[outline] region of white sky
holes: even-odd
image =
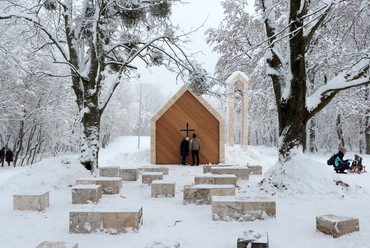
[[[201,28],[193,35],[191,43],[186,45],[189,49],[188,53],[194,53],[202,50],[202,53],[197,54],[196,58],[208,72],[212,75],[218,58],[217,54],[212,52],[212,49],[206,44],[204,32],[209,28],[218,27],[223,17],[223,10],[221,6],[221,0],[185,0],[186,4],[180,4],[172,7],[172,20],[174,25],[178,24],[182,28],[188,31],[193,28],[198,28],[205,22],[204,27]],[[184,84],[180,81],[176,82],[176,74],[168,71],[163,67],[158,68],[151,68],[151,72],[140,70],[142,83],[151,83],[160,85],[163,92],[166,96],[175,94]]]

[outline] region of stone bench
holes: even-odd
[[[151,197],[155,198],[160,197],[174,197],[175,195],[175,182],[171,181],[160,180],[156,180],[151,183]]]
[[[119,177],[119,171],[120,167],[118,166],[108,166],[106,167],[100,167],[99,169],[99,173],[100,177]]]
[[[168,175],[169,173],[169,169],[166,167],[151,167],[147,166],[149,167],[140,167],[139,170],[143,172],[161,172],[165,175]]]
[[[95,178],[84,178],[76,180],[76,184],[80,184],[84,185],[89,184],[94,184],[99,185],[101,186],[102,194],[119,194],[120,190],[122,187],[122,179],[118,177],[99,177]]]
[[[201,184],[197,185],[190,185],[184,186],[184,188],[183,195],[184,193],[183,203],[184,205],[189,204],[203,205],[207,204],[211,204],[212,198],[212,196],[234,196],[235,194],[235,186],[233,185],[216,185],[204,184]]]
[[[243,234],[238,237],[237,244],[237,248],[269,248],[268,232],[267,234],[267,232],[250,230],[248,231],[243,232]]]
[[[211,173],[214,174],[231,174],[235,175],[238,179],[243,179],[248,180],[249,178],[250,171],[248,168],[244,167],[211,167]]]
[[[250,175],[262,175],[262,166],[258,165],[249,165],[245,166],[250,170]]]
[[[119,171],[119,177],[121,177],[123,181],[137,181],[139,176],[138,169],[136,168],[120,168]]]
[[[102,196],[102,192],[101,187],[102,186],[98,185],[93,184],[95,185],[77,185],[72,187],[72,204],[87,204],[90,202],[97,204],[101,198]]]
[[[239,221],[253,221],[257,219],[264,219],[268,217],[276,217],[276,203],[272,201],[268,201],[261,199],[254,199],[246,197],[237,197],[227,196],[223,197],[219,196],[214,196],[212,199],[212,219],[215,221],[219,220],[224,221],[236,220]]]
[[[330,215],[325,215],[316,217],[316,229],[319,231],[332,236],[335,238],[339,237],[343,235],[357,231],[359,231],[359,219],[350,217],[344,217],[332,215],[328,214]]]
[[[145,184],[149,184],[149,185],[155,180],[163,180],[163,173],[161,172],[144,172],[142,175],[142,183]]]
[[[49,207],[49,192],[44,192],[46,193],[32,193],[24,195],[13,195],[13,210],[23,210],[38,211],[42,211]]]
[[[229,175],[231,174],[225,175],[219,175],[211,174],[208,174],[200,176],[195,176],[194,180],[194,184],[223,184],[223,185],[227,184],[236,185],[237,177],[234,175]]]
[[[45,241],[37,246],[36,248],[78,248],[78,243],[61,242],[51,242]]]
[[[86,210],[82,211],[78,211],[70,212],[69,217],[69,232],[72,233],[88,234],[89,233],[102,232],[110,234],[126,233],[132,231],[138,232],[139,229],[143,222],[142,216],[143,208],[138,208],[133,210],[105,211],[92,211],[90,212]]]
[[[226,167],[230,167],[239,166],[237,165],[223,165],[225,164],[212,165],[206,164],[208,165],[204,165],[203,168],[203,173],[211,173],[211,168],[213,167],[217,168]]]

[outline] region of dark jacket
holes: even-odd
[[[0,157],[5,157],[5,149],[1,149],[0,152]]]
[[[187,156],[189,152],[189,142],[185,139],[183,139],[182,143],[181,141],[180,152],[181,156]]]
[[[9,162],[13,162],[13,153],[10,149],[6,151],[6,156],[5,154],[6,158],[6,161]]]
[[[348,158],[347,160],[343,160],[344,155],[340,150],[336,155],[335,161],[334,162],[334,166],[337,167],[343,165],[344,163],[348,163],[349,165]]]

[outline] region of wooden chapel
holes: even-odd
[[[151,164],[181,164],[180,147],[181,141],[187,136],[191,139],[194,132],[201,141],[202,147],[200,151],[200,163],[203,164],[213,163],[211,164],[224,163],[225,153],[225,122],[222,116],[203,98],[194,94],[185,85],[151,118],[150,142]],[[187,163],[191,164],[191,151],[187,158]]]

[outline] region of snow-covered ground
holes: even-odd
[[[239,180],[237,195],[252,196],[263,196],[275,201],[277,205],[277,213],[275,218],[250,222],[230,222],[212,221],[210,205],[183,205],[183,186],[193,184],[195,175],[202,175],[202,166],[195,167],[176,165],[164,165],[171,170],[165,179],[176,181],[176,198],[150,198],[150,186],[141,184],[141,178],[135,182],[124,182],[119,195],[104,195],[98,206],[109,208],[143,207],[143,224],[138,233],[131,233],[112,235],[102,233],[92,234],[69,234],[69,212],[77,208],[81,209],[87,206],[71,205],[71,187],[78,178],[91,176],[78,163],[78,155],[73,155],[47,159],[32,166],[12,168],[8,167],[0,168],[0,248],[32,248],[44,241],[54,241],[77,242],[80,248],[157,248],[174,247],[177,243],[182,248],[234,248],[238,237],[245,230],[259,230],[268,232],[271,248],[312,248],[316,247],[335,248],[370,248],[370,216],[369,211],[370,173],[356,174],[335,174],[332,168],[325,164],[330,154],[297,155],[295,159],[281,168],[273,166],[277,159],[277,150],[273,148],[259,147],[250,147],[246,153],[237,147],[226,147],[226,163],[258,165],[263,165],[264,176],[251,175],[249,180]],[[137,137],[121,137],[100,152],[100,166],[137,167],[150,166],[149,159],[149,137],[141,137],[141,148],[137,150]],[[334,239],[315,230],[315,217],[326,214],[355,217],[360,219],[360,231]],[[50,191],[50,207],[43,212],[21,211],[13,211],[13,194],[35,191]],[[278,188],[267,179],[261,187],[259,183],[266,175],[278,182]],[[351,185],[345,189],[335,184],[334,180],[340,180]],[[364,164],[370,165],[370,156],[363,155]],[[353,158],[354,152],[349,152],[346,157]]]

